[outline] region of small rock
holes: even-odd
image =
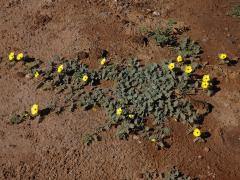
[[[154,11],[153,14],[153,16],[160,16],[160,12],[156,11]]]
[[[206,147],[204,147],[204,151],[207,152],[211,151],[210,150],[210,148]]]
[[[203,158],[200,154],[198,157],[198,159],[202,159]]]
[[[138,140],[140,138],[138,136],[134,135],[133,134],[133,138],[134,140]]]
[[[229,33],[228,32],[227,37],[231,37],[231,34]]]
[[[206,36],[204,36],[202,40],[202,42],[206,42],[210,39]]]
[[[25,78],[29,79],[33,78],[33,74],[28,73],[28,74],[25,75]]]
[[[229,31],[229,28],[225,27],[224,29],[225,31]]]
[[[152,12],[152,10],[150,9],[146,9],[147,12]]]

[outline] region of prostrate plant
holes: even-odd
[[[188,38],[183,40],[178,43],[176,36],[172,29],[172,25],[170,22],[166,28],[161,28],[154,31],[147,31],[148,37],[153,37],[160,46],[171,46],[177,49],[178,55],[175,62],[167,61],[161,65],[155,64],[140,65],[140,62],[136,59],[130,59],[127,65],[115,64],[110,64],[104,55],[99,61],[100,69],[89,69],[87,65],[83,64],[77,59],[73,59],[67,60],[56,57],[54,60],[49,62],[45,68],[40,67],[42,61],[23,61],[28,73],[32,74],[40,82],[36,87],[45,90],[53,90],[56,94],[63,93],[65,102],[64,106],[51,108],[51,111],[55,111],[59,115],[67,106],[70,111],[74,111],[78,106],[82,106],[84,110],[89,110],[95,106],[99,106],[103,108],[109,118],[105,124],[94,132],[85,136],[84,141],[87,144],[91,144],[94,140],[98,140],[99,133],[112,127],[116,127],[117,131],[116,135],[121,139],[127,139],[130,134],[138,135],[153,142],[160,149],[166,147],[165,139],[170,136],[170,130],[164,126],[164,122],[170,118],[186,123],[192,126],[198,122],[199,118],[203,114],[197,114],[196,110],[187,98],[187,94],[195,94],[201,85],[200,80],[193,75],[195,69],[199,66],[198,59],[201,50],[200,46]],[[111,88],[102,88],[100,85],[102,81],[110,81],[115,85]],[[202,88],[207,89],[209,85],[203,84],[212,82],[207,80],[202,82]],[[10,58],[14,58],[15,54],[10,54]]]
[[[170,118],[192,125],[198,123],[198,117],[202,115],[197,113],[192,104],[186,97],[189,94],[194,94],[196,91],[196,84],[199,80],[192,75],[196,67],[192,67],[191,61],[186,63],[186,58],[190,56],[180,55],[176,58],[177,63],[172,63],[166,62],[161,65],[155,64],[141,65],[137,59],[130,59],[127,65],[113,64],[106,64],[106,57],[100,60],[100,68],[95,70],[89,69],[87,65],[80,63],[75,59],[68,60],[57,58],[53,61],[50,61],[45,68],[41,68],[41,61],[27,60],[23,62],[28,73],[32,73],[39,83],[36,87],[45,90],[52,90],[57,94],[64,93],[65,101],[65,105],[61,107],[55,107],[50,110],[60,114],[65,108],[69,108],[70,111],[74,111],[78,106],[82,106],[86,110],[90,109],[95,106],[99,106],[104,108],[109,118],[103,128],[98,129],[98,132],[94,132],[85,138],[86,144],[90,144],[93,140],[97,139],[99,133],[112,127],[116,127],[117,131],[116,135],[121,139],[127,139],[130,134],[136,134],[153,142],[160,149],[166,146],[165,140],[170,134],[170,130],[164,127],[163,123]],[[112,88],[100,88],[101,81],[107,81],[110,80],[115,84]],[[153,121],[149,121],[149,117],[153,117]],[[36,112],[32,108],[32,114]],[[185,46],[190,48],[190,52],[192,46]],[[180,50],[185,50],[184,46]]]
[[[235,17],[240,17],[240,5],[235,7],[233,7],[228,13],[227,11],[227,15]]]
[[[177,39],[172,30],[171,26],[169,26],[165,28],[161,27],[159,27],[153,30],[146,30],[146,33],[148,38],[152,38],[156,40],[157,44],[161,46],[161,47],[170,46],[174,46],[176,44],[177,40]]]
[[[142,178],[145,180],[155,180],[153,179],[157,180],[159,179],[160,180],[191,180],[192,178],[186,175],[185,175],[181,172],[175,167],[173,167],[170,171],[162,173],[161,172],[157,170],[147,171],[146,172],[142,174]]]
[[[162,174],[162,178],[165,180],[191,180],[191,177],[185,175],[181,172],[175,167],[173,167],[169,172],[163,173]]]
[[[21,114],[13,114],[10,118],[10,123],[13,124],[19,124],[26,120],[29,116],[30,115],[26,112],[25,112]]]
[[[192,58],[198,58],[200,54],[202,51],[200,46],[194,41],[193,41],[189,38],[186,38],[182,39],[179,43],[179,44],[176,48],[178,52],[178,54],[184,57],[185,58],[191,58],[191,60],[193,60]]]
[[[53,90],[57,93],[61,92],[65,93],[65,107],[70,107],[72,112],[79,104],[86,110],[90,109],[95,106],[103,107],[109,117],[107,124],[108,128],[113,126],[117,127],[117,131],[116,135],[121,139],[126,139],[131,134],[137,134],[155,143],[158,148],[164,148],[166,144],[163,140],[170,135],[170,130],[163,127],[163,123],[169,118],[173,118],[177,120],[190,124],[194,124],[198,122],[198,115],[190,102],[186,99],[186,95],[195,89],[195,80],[190,74],[193,70],[191,66],[186,66],[185,69],[177,68],[177,66],[170,70],[166,62],[161,66],[157,64],[149,64],[145,66],[141,65],[137,59],[131,59],[127,65],[120,65],[112,64],[104,66],[97,70],[91,70],[85,65],[80,63],[76,60],[62,60],[57,63],[52,62],[44,69],[37,69],[41,74],[41,81],[37,88],[42,88],[45,90]],[[108,80],[113,81],[115,85],[112,89],[98,87],[101,81],[106,81]],[[92,138],[101,131],[88,136],[85,139],[86,144],[90,144],[96,138]],[[153,122],[149,123],[148,120],[148,116],[154,116]],[[85,86],[90,86],[90,90],[86,90]]]

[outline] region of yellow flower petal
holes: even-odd
[[[64,65],[62,64],[58,66],[57,71],[59,73],[61,73],[63,71],[64,67]]]
[[[39,108],[38,104],[34,104],[33,106],[32,104],[31,110],[31,114],[34,116],[38,115],[39,109]]]
[[[180,54],[177,58],[177,62],[182,62],[183,60],[183,58]]]
[[[88,76],[86,75],[84,75],[82,79],[85,83],[88,79]]]
[[[119,117],[123,112],[122,108],[118,108],[116,112],[116,113]]]
[[[100,63],[101,65],[105,65],[106,63],[107,62],[105,57],[104,57],[100,59]]]
[[[201,83],[201,87],[204,89],[208,89],[209,85],[210,84],[206,81],[204,81]]]
[[[220,53],[218,56],[220,60],[224,60],[228,57],[226,53]]]
[[[201,136],[201,132],[200,129],[196,128],[195,128],[193,132],[193,135],[196,137],[200,137]]]
[[[203,76],[202,81],[205,82],[209,82],[210,80],[210,75],[207,74]]]
[[[169,70],[171,70],[171,71],[175,68],[175,64],[174,63],[170,63],[168,66]]]
[[[22,60],[24,56],[23,53],[19,53],[16,58],[18,61]]]
[[[10,52],[8,57],[9,59],[9,61],[13,61],[15,57],[15,56],[14,52]]]
[[[186,66],[184,71],[186,71],[184,72],[188,74],[192,72],[192,67],[190,66]]]
[[[39,72],[37,71],[34,73],[34,77],[37,78],[39,77]]]

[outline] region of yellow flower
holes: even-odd
[[[188,74],[192,72],[192,67],[190,66],[186,66],[184,71],[186,71],[184,72]]]
[[[19,53],[16,58],[18,61],[22,60],[24,56],[23,53]]]
[[[154,137],[153,139],[152,137],[151,142],[156,142],[157,141]]]
[[[220,60],[224,60],[228,57],[226,53],[220,53],[218,56]]]
[[[174,63],[170,63],[168,66],[169,70],[171,70],[171,71],[175,68],[175,64]]]
[[[195,128],[193,132],[193,135],[196,137],[200,137],[201,136],[201,132],[200,129],[196,128]]]
[[[204,81],[201,83],[201,87],[204,89],[208,89],[209,85],[210,84],[206,81]]]
[[[84,75],[82,79],[85,83],[88,79],[88,76],[86,75]]]
[[[210,77],[207,73],[207,75],[204,75],[202,79],[203,82],[209,82],[210,81]]]
[[[39,109],[39,108],[38,104],[34,104],[31,108],[31,114],[34,116],[38,115]]]
[[[8,57],[10,61],[13,61],[15,57],[15,56],[14,52],[10,52]]]
[[[107,63],[105,62],[107,62],[105,57],[104,57],[100,59],[100,64],[103,65]]]
[[[177,62],[182,62],[183,60],[183,58],[180,54],[177,58]]]
[[[116,113],[119,117],[123,112],[122,108],[118,108],[116,112]]]
[[[58,66],[57,72],[60,73],[63,71],[64,67],[64,65],[62,64]]]
[[[39,72],[37,71],[34,73],[34,77],[37,78],[39,77]]]
[[[127,116],[131,119],[134,119],[135,115],[134,117],[134,114],[130,114]]]

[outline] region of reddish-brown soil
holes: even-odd
[[[239,127],[240,117],[240,63],[232,67],[217,65],[216,55],[220,52],[227,52],[231,58],[240,57],[240,19],[229,17],[224,14],[233,6],[239,4],[239,0],[135,0],[0,0],[0,138],[0,179],[140,179],[140,174],[148,170],[157,169],[163,171],[175,166],[186,174],[203,179],[228,179],[235,180],[240,179],[240,131]],[[145,48],[139,39],[139,29],[144,26],[155,27],[164,19],[172,18],[192,28],[187,34],[200,43],[204,50],[201,61],[210,63],[203,69],[219,80],[221,90],[212,97],[202,95],[195,98],[209,102],[214,107],[211,113],[204,120],[203,129],[210,132],[211,136],[205,144],[194,144],[192,135],[186,135],[187,126],[171,121],[169,126],[173,129],[170,149],[157,151],[152,143],[141,141],[131,138],[127,141],[121,141],[114,137],[115,129],[102,134],[104,140],[87,147],[82,144],[82,136],[104,122],[106,118],[104,112],[99,109],[95,111],[83,111],[79,108],[75,113],[65,112],[59,116],[52,114],[46,117],[43,122],[26,121],[18,125],[9,125],[9,115],[14,112],[20,112],[28,109],[31,104],[37,102],[43,106],[55,98],[50,92],[36,91],[33,81],[21,76],[21,65],[10,69],[7,65],[7,54],[11,51],[22,51],[34,57],[47,61],[55,54],[68,58],[74,57],[81,51],[89,52],[89,57],[85,61],[92,67],[96,67],[99,50],[106,49],[110,52],[111,61],[118,63],[124,62],[124,58],[136,56],[145,63],[152,62],[158,62],[164,58],[174,56],[171,52],[162,49],[152,42]]]

